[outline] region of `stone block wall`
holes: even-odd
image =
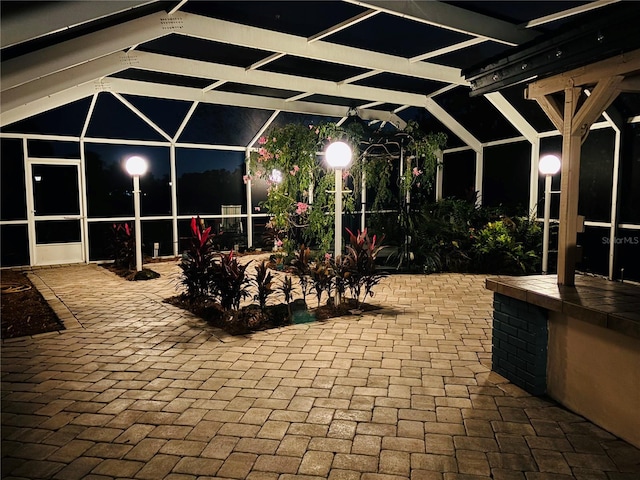
[[[493,370],[530,393],[536,395],[541,395],[546,393],[548,329],[547,323],[548,313],[546,309],[494,292],[493,334],[492,347],[492,366]]]

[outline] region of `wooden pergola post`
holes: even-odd
[[[640,49],[626,54],[620,55],[594,64],[537,81],[528,86],[525,95],[527,99],[535,99],[555,126],[563,134],[562,153],[560,210],[558,244],[558,261],[557,268],[559,285],[573,286],[575,282],[575,266],[578,260],[577,255],[578,207],[581,147],[589,132],[590,127],[618,95],[622,91],[640,91]],[[564,95],[564,105],[560,105],[554,94]],[[589,87],[589,95],[585,98],[581,94]]]

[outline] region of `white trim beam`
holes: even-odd
[[[179,28],[179,24],[164,26],[162,21],[167,18],[165,12],[160,12],[70,40],[3,62],[2,67],[2,83],[0,88],[3,92],[8,89],[104,56],[127,49],[132,45],[136,45],[171,33],[173,28]]]
[[[171,142],[172,138],[154,122],[137,108],[122,96],[118,93],[112,91],[112,95],[114,96],[127,107],[136,115],[162,136],[169,142]]]
[[[523,28],[531,28],[576,15],[590,11],[594,9],[600,8],[613,3],[616,3],[621,0],[596,0],[573,8],[558,12],[536,19],[531,20],[521,25]]]
[[[214,90],[206,92],[193,88],[169,85],[162,85],[117,78],[112,78],[104,82],[104,90],[127,94],[178,100],[197,101],[215,104],[272,110],[280,110],[289,112],[338,117],[344,116],[346,107],[307,102],[288,102],[283,99],[255,96]],[[366,120],[381,120],[402,126],[407,125],[402,119],[393,113],[375,110],[363,110],[359,112],[360,117]]]
[[[179,58],[144,52],[132,53],[135,58],[132,62],[140,69],[173,74],[206,78],[214,78],[231,82],[281,89],[371,101],[380,101],[405,105],[424,106],[426,97],[423,95],[348,84],[339,84],[328,81],[258,70],[247,70],[243,68],[226,65]]]
[[[77,66],[38,79],[5,91],[0,98],[1,106],[3,114],[18,107],[64,91],[89,82],[93,82],[97,79],[126,69],[129,65],[128,54],[117,52]]]
[[[410,58],[409,61],[412,63],[425,60],[443,55],[469,47],[486,41],[486,39],[478,37],[451,45],[419,55]]]
[[[89,96],[95,93],[97,87],[92,83],[86,83],[64,91],[53,94],[30,103],[20,105],[8,111],[3,111],[0,117],[0,128],[28,117],[33,116],[48,111]]]
[[[27,41],[32,40],[73,28],[86,23],[152,3],[157,0],[129,1],[120,0],[118,1],[78,1],[56,2],[33,2],[30,10],[19,15],[3,15],[1,19],[0,42],[4,48]]]
[[[318,41],[324,38],[340,31],[344,29],[352,26],[380,13],[380,11],[376,10],[368,10],[329,28],[312,36],[308,38],[308,42],[313,42]]]
[[[436,117],[441,122],[478,154],[482,152],[482,143],[477,139],[443,108],[432,99],[428,98],[426,102],[426,109]]]
[[[485,95],[485,97],[505,118],[508,121],[532,144],[538,140],[538,133],[501,93],[497,92],[493,92]]]
[[[391,55],[320,41],[309,43],[306,38],[259,28],[191,14],[181,13],[173,18],[180,17],[183,25],[176,33],[219,42],[292,55],[299,57],[375,70],[379,70],[402,75],[461,85],[468,85],[467,81],[462,77],[460,69],[426,62],[416,62],[412,64],[406,59]]]
[[[462,8],[436,1],[386,0],[345,0],[350,3],[356,4],[364,8],[375,9],[394,15],[446,29],[455,31],[469,35],[481,37],[512,46],[518,45],[534,39],[538,34],[530,30],[524,29],[514,24],[488,16],[472,12]]]

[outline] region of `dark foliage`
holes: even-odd
[[[194,298],[205,296],[210,293],[210,288],[213,282],[212,277],[215,271],[214,267],[215,263],[215,252],[212,243],[211,227],[205,227],[203,222],[199,216],[191,219],[191,235],[189,247],[184,253],[180,265],[182,271],[182,275],[180,280],[181,284],[185,286],[187,296]]]
[[[375,234],[371,240],[367,233],[367,229],[361,232],[358,230],[357,234],[353,234],[348,228],[349,238],[349,245],[347,245],[347,258],[345,260],[349,274],[347,277],[347,284],[352,293],[357,308],[363,303],[367,296],[373,296],[373,288],[387,275],[376,268],[376,261],[378,254],[381,250],[381,245],[376,243],[377,238]],[[361,293],[364,293],[362,300]]]
[[[266,302],[269,295],[276,291],[273,287],[273,277],[267,266],[267,262],[264,260],[255,266],[256,272],[256,276],[253,281],[257,288],[257,293],[254,297],[254,300],[258,301],[261,309],[264,310],[266,306]]]
[[[212,274],[210,278],[210,282],[209,290],[214,296],[219,298],[221,304],[224,310],[238,310],[241,300],[250,296],[247,288],[250,281],[245,272],[251,262],[241,265],[238,261],[232,250],[227,254],[220,254],[220,262],[212,263]]]
[[[135,268],[135,237],[133,228],[127,223],[122,223],[118,224],[114,223],[112,226],[112,234],[111,249],[114,262],[114,266],[130,270]]]

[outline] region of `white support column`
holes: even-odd
[[[252,216],[253,212],[252,203],[252,182],[250,176],[250,169],[249,165],[251,149],[247,146],[245,153],[245,169],[248,179],[245,186],[246,190],[246,195],[247,227],[246,231],[247,235],[247,245],[249,248],[253,247],[253,227]]]
[[[364,169],[362,170],[361,189],[361,231],[364,231],[366,227],[366,204],[367,200],[366,191],[366,177]],[[363,158],[363,163],[367,159]]]
[[[534,220],[537,217],[538,191],[539,165],[540,143],[539,138],[531,144],[531,157],[530,180],[529,209],[530,215],[533,215]]]
[[[81,213],[82,217],[80,221],[81,223],[81,241],[83,246],[85,263],[89,264],[89,243],[88,220],[88,207],[86,177],[86,165],[84,143],[84,139],[80,138],[79,144],[80,148],[80,191]]]
[[[544,211],[543,241],[542,268],[542,274],[548,274],[548,263],[549,241],[550,215],[551,192],[552,180],[552,175],[548,174],[545,176]]]
[[[177,257],[179,254],[179,235],[177,215],[177,186],[176,151],[175,142],[172,140],[170,147],[170,179],[171,184],[172,220],[173,255]]]
[[[35,232],[35,222],[34,218],[35,210],[33,195],[33,190],[31,165],[28,159],[27,138],[22,138],[23,156],[24,176],[26,192],[27,221],[29,246],[29,265],[32,266],[36,265],[35,252],[36,237]]]
[[[335,168],[335,207],[334,211],[335,215],[334,230],[334,258],[336,261],[342,252],[342,179],[342,168]]]
[[[609,270],[608,276],[609,280],[614,280],[614,267],[615,255],[616,239],[618,227],[618,199],[620,151],[621,141],[621,131],[613,121],[610,122],[615,132],[615,139],[613,164],[612,181],[611,206],[610,228],[609,241]],[[605,111],[605,118],[609,119]]]
[[[444,159],[442,150],[438,150],[436,153],[437,161],[436,169],[435,190],[436,201],[442,200],[443,194],[443,163]]]
[[[483,197],[483,187],[482,189],[483,181],[483,147],[480,151],[476,151],[475,174],[475,189],[477,193],[476,206],[482,206],[483,204],[482,195]]]
[[[83,237],[86,263],[89,263],[90,259],[89,231],[88,212],[88,205],[86,168],[85,147],[85,138],[98,98],[98,93],[96,93],[92,96],[90,105],[84,121],[79,140],[81,160],[81,165],[82,187],[83,191],[81,200],[83,204],[84,217],[83,221],[84,227],[84,239]]]

